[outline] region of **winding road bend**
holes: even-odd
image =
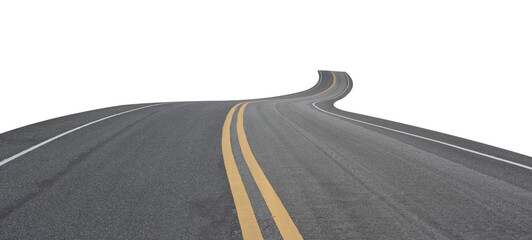
[[[332,104],[347,95],[354,85],[346,72],[319,71],[319,81],[312,89],[286,96],[245,101],[193,102],[160,103],[118,106],[75,114],[45,121],[0,134],[0,239],[323,239],[532,239],[532,158],[484,144],[429,130],[340,110]]]

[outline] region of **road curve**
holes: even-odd
[[[323,239],[532,239],[532,158],[484,144],[412,126],[339,110],[332,105],[348,94],[354,85],[351,79],[345,72],[319,71],[319,82],[311,89],[286,96],[244,101],[158,103],[120,106],[79,113],[45,121],[0,134],[0,239]]]

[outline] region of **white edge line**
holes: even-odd
[[[0,162],[0,166],[1,166],[13,160],[42,146],[59,138],[83,128],[101,121],[121,115],[127,113],[139,110],[146,108],[162,105],[167,103],[161,103],[159,104],[155,104],[141,107],[114,114],[85,124],[70,130],[48,139],[23,151],[16,154],[8,158],[3,160]]]
[[[351,118],[347,117],[324,110],[315,105],[319,102],[326,101],[327,100],[322,100],[320,101],[316,101],[312,103],[312,106],[321,111],[329,114],[349,120],[380,128],[410,136],[418,138],[437,143],[458,149],[479,155],[510,164],[523,168],[530,170],[532,170],[532,167],[518,163],[517,163],[497,157],[487,154],[472,150],[455,145],[440,141],[425,137],[409,133],[394,129],[382,126]],[[348,84],[345,90],[339,95],[337,97],[342,95],[349,87],[350,81],[348,81]],[[330,98],[329,101],[334,98]]]

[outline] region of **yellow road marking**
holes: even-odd
[[[240,109],[238,113],[237,124],[237,132],[240,145],[245,161],[267,205],[278,228],[284,240],[285,239],[303,239],[297,228],[276,193],[261,169],[254,156],[248,143],[243,124],[243,115],[245,108],[250,102],[246,102]]]
[[[245,239],[263,239],[260,228],[257,222],[254,212],[237,167],[232,150],[230,138],[230,128],[233,115],[237,107],[243,103],[239,103],[233,106],[227,115],[223,126],[222,135],[222,151],[225,167],[234,201],[237,214],[241,228],[243,237]]]
[[[264,199],[281,234],[284,239],[303,239],[299,231],[273,188],[261,168],[253,154],[248,142],[245,132],[243,115],[246,107],[251,103],[273,101],[279,101],[278,99],[276,100],[268,100],[252,101],[244,103],[238,112],[237,121],[237,130],[238,140],[246,163]],[[332,72],[333,78],[333,82],[329,88],[319,93],[309,96],[293,98],[281,99],[282,100],[292,100],[316,96],[324,93],[333,88],[336,83],[336,75]]]
[[[251,103],[261,102],[291,100],[313,97],[325,93],[334,87],[336,83],[336,75],[331,71],[333,78],[333,82],[330,87],[323,91],[313,95],[294,98],[252,101],[239,103],[233,106],[227,115],[223,126],[222,135],[222,152],[227,175],[234,201],[244,240],[245,239],[263,239],[260,228],[257,222],[254,212],[237,167],[232,150],[230,138],[230,129],[233,115],[238,107],[243,104],[238,113],[237,120],[237,130],[238,140],[246,163],[264,199],[281,234],[284,239],[303,239],[287,211],[263,172],[253,154],[250,147],[244,130],[243,117],[245,109]]]

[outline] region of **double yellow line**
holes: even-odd
[[[246,107],[251,103],[272,101],[291,100],[313,97],[324,93],[333,88],[336,83],[336,76],[332,71],[333,82],[329,88],[319,93],[309,96],[276,100],[266,100],[242,102],[233,106],[227,115],[223,126],[222,135],[222,151],[225,167],[234,201],[244,240],[245,239],[263,239],[258,223],[244,185],[238,170],[234,157],[231,144],[230,129],[233,116],[238,107],[241,106],[238,112],[236,125],[239,144],[245,161],[260,192],[266,203],[283,239],[303,239],[299,231],[259,165],[250,147],[245,133],[244,124],[244,112]]]

